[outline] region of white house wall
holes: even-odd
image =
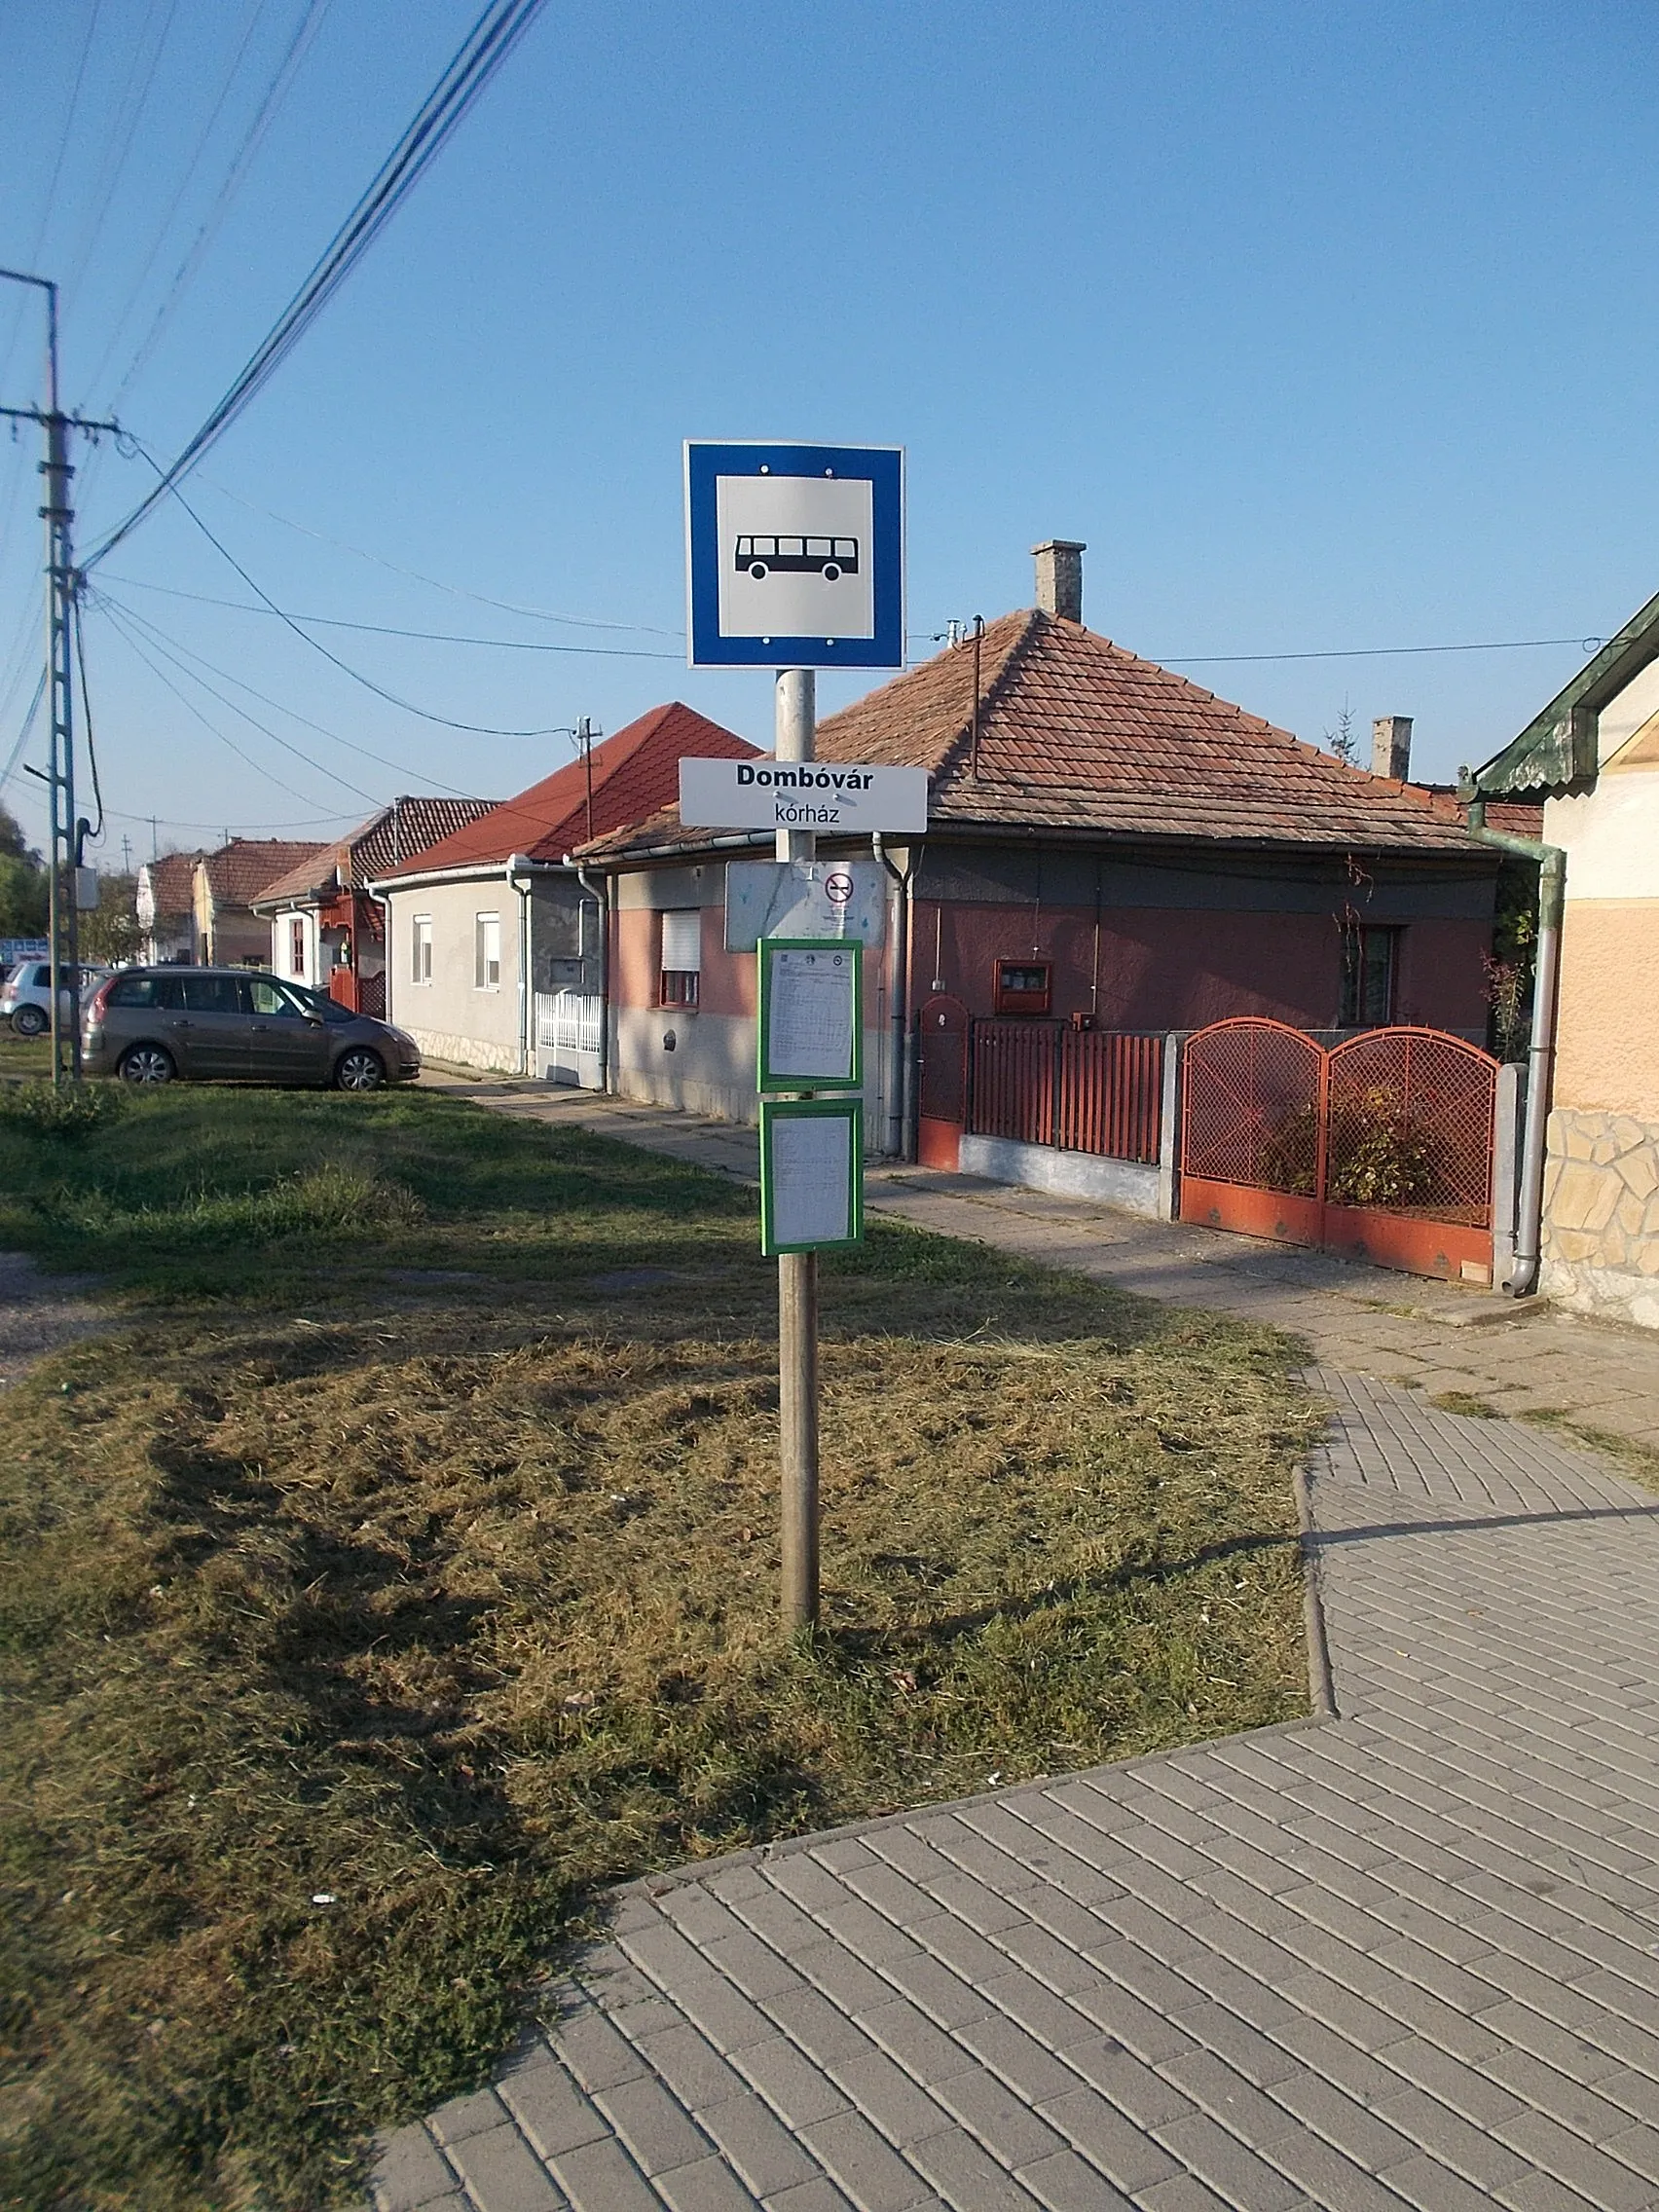
[[[415,1037],[425,1058],[517,1074],[522,1066],[520,970],[520,895],[501,875],[390,892],[387,898],[387,1017]],[[475,919],[487,911],[500,918],[500,982],[495,990],[478,989],[475,980]],[[428,914],[432,923],[431,981],[418,984],[412,975],[414,919]]]

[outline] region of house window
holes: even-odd
[[[498,912],[475,914],[475,988],[486,990],[498,990],[500,981],[500,922]]]
[[[415,915],[412,924],[412,981],[418,984],[430,983],[432,971],[432,917],[428,915]]]
[[[303,919],[297,916],[290,920],[290,938],[289,954],[290,974],[297,978],[304,978],[306,971],[305,964],[305,927]]]
[[[1390,927],[1357,926],[1344,931],[1342,992],[1339,1025],[1343,1027],[1362,1028],[1385,1025],[1393,1020],[1399,931]]]
[[[1039,961],[1000,960],[995,965],[993,983],[993,1011],[999,1014],[1046,1015],[1050,1013],[1051,1000],[1051,963]]]
[[[699,1003],[701,957],[701,910],[668,910],[661,915],[661,945],[659,969],[659,1005],[694,1009]]]

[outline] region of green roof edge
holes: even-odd
[[[1507,747],[1477,770],[1473,779],[1476,791],[1488,795],[1562,791],[1576,782],[1593,780],[1599,770],[1598,722],[1600,712],[1639,671],[1659,655],[1659,597],[1658,593],[1608,641],[1555,698]]]

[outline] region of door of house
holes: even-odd
[[[1326,1051],[1310,1037],[1277,1022],[1238,1016],[1189,1037],[1183,1056],[1180,1218],[1293,1243],[1318,1245],[1369,1263],[1453,1279],[1492,1279],[1493,1136],[1497,1061],[1459,1038],[1424,1028],[1393,1027],[1363,1033]]]
[[[970,1016],[966,1004],[951,995],[941,994],[927,999],[918,1011],[918,1098],[917,1154],[920,1164],[955,1172],[960,1166],[960,1146],[967,1120]]]

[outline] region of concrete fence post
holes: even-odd
[[[1176,1220],[1179,1200],[1178,1181],[1180,1076],[1181,1049],[1189,1032],[1182,1030],[1167,1033],[1164,1040],[1159,1161],[1158,1219]]]

